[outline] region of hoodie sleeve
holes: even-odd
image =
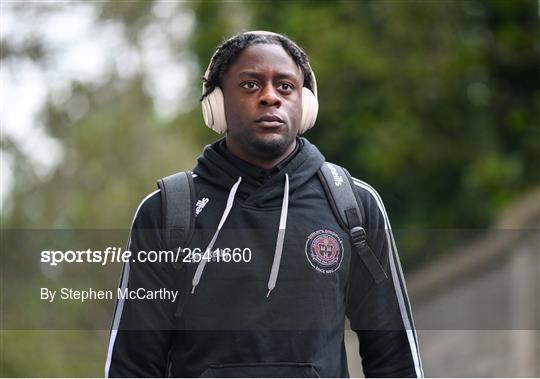
[[[353,178],[356,191],[364,207],[368,243],[385,271],[388,278],[377,285],[371,275],[357,254],[352,254],[349,286],[347,296],[347,314],[352,328],[358,335],[364,373],[366,377],[424,377],[422,369],[417,338],[400,263],[389,221],[382,200],[376,191],[365,183]]]
[[[174,318],[175,304],[170,301],[148,300],[134,300],[117,298],[110,334],[105,369],[105,377],[166,377],[167,358],[170,346]],[[135,214],[130,233],[127,250],[132,252],[132,259],[140,251],[161,251],[161,199],[159,190],[152,193],[141,202]],[[136,290],[140,288],[147,290],[159,290],[160,288],[175,289],[173,269],[171,264],[139,262],[132,260],[123,265],[119,287],[120,290]]]

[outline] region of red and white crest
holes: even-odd
[[[305,250],[307,259],[314,268],[321,273],[328,274],[335,272],[340,267],[343,256],[343,243],[339,236],[334,232],[330,230],[318,230],[312,233],[311,233],[306,242]]]

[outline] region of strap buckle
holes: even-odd
[[[350,234],[352,241],[354,247],[376,282],[378,284],[387,279],[386,273],[380,264],[377,258],[372,250],[367,243],[367,236],[364,228],[360,226],[356,226],[350,230]]]
[[[350,231],[350,235],[352,239],[352,241],[356,248],[363,249],[367,246],[367,240],[366,233],[364,228],[360,226],[355,226],[357,227],[353,227]]]

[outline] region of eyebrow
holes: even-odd
[[[277,78],[280,79],[284,78],[286,79],[290,79],[299,80],[300,78],[294,72],[288,71],[283,71],[285,72],[280,72],[276,74]],[[260,79],[263,75],[256,71],[251,71],[247,70],[249,71],[243,71],[239,73],[239,76],[246,76],[255,78]]]

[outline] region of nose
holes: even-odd
[[[259,102],[260,100],[260,105],[265,106],[275,106],[279,107],[281,104],[281,99],[278,92],[277,91],[272,84],[265,85],[261,92]]]

